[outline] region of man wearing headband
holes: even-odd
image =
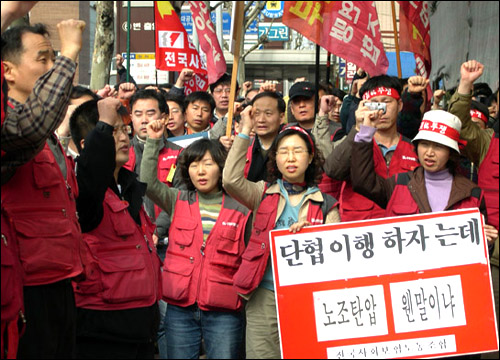
[[[468,142],[463,152],[470,160],[479,165],[478,176],[478,184],[485,192],[485,198],[488,217],[488,223],[499,229],[499,123],[498,116],[492,128],[482,129],[474,124],[471,114],[471,103],[473,84],[482,74],[485,66],[473,59],[462,64],[460,71],[461,73],[461,79],[457,90],[450,100],[449,111],[459,118],[462,123],[462,127],[461,138]],[[494,248],[490,260],[495,302],[495,307],[497,318],[497,328],[499,321],[499,240],[497,237],[494,243]]]
[[[471,120],[475,123],[482,129],[486,129],[489,119],[490,114],[487,106],[479,102],[472,100],[470,107],[470,114]]]
[[[355,137],[359,130],[359,125],[365,114],[370,111],[365,105],[368,102],[381,104],[385,109],[376,125],[376,129],[359,131],[359,135],[372,144],[372,157],[375,164],[375,170],[377,174],[386,178],[392,176],[397,173],[411,170],[418,166],[417,158],[410,140],[400,135],[397,130],[397,117],[403,106],[400,96],[402,89],[398,78],[382,75],[367,80],[360,90],[361,100],[360,105],[356,113],[357,125],[351,131],[344,142],[335,147],[325,161],[325,171],[328,176],[345,182],[341,192],[341,205],[340,209],[342,221],[351,221],[384,217],[385,211],[370,200],[361,195],[354,192],[349,178],[351,170],[351,154]]]

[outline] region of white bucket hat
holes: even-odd
[[[415,138],[411,141],[414,142],[420,140],[429,140],[449,147],[460,153],[458,143],[462,143],[462,140],[460,140],[461,122],[458,117],[448,112],[441,110],[432,110],[424,114],[419,131]]]

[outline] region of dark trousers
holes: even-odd
[[[18,354],[18,358],[59,358],[64,359],[75,358],[76,354],[76,309],[73,289],[70,280],[65,280],[51,284],[36,286],[24,286],[24,297],[26,326],[25,331],[20,340]]]
[[[77,342],[77,358],[82,359],[153,359],[155,351],[154,342],[140,343],[136,343],[120,342],[104,339],[89,337],[78,337]]]

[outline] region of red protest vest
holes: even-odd
[[[255,140],[255,137],[253,137],[247,150],[245,167],[244,168],[244,177],[247,178],[248,176],[248,175],[252,161],[253,155],[253,148]]]
[[[492,137],[487,155],[486,156],[480,165],[478,172],[478,185],[484,192],[486,206],[487,210],[488,220],[487,222],[499,229],[499,144],[499,133],[495,132]]]
[[[173,149],[165,147],[160,150],[158,161],[158,170],[157,168],[158,179],[163,183],[170,187],[174,186],[172,183],[173,175],[170,180],[169,177],[170,171],[175,171],[175,168],[177,161],[179,155],[182,150]],[[136,156],[134,146],[131,146],[129,152],[129,159],[123,167],[130,171],[135,172],[136,160]],[[155,203],[155,217],[158,217],[161,211],[161,210]]]
[[[19,255],[14,232],[10,221],[2,206],[1,217],[1,235],[2,239],[1,244],[1,350],[2,358],[16,358],[19,336],[18,320],[24,318],[23,293],[23,270],[19,260]]]
[[[242,262],[238,270],[234,276],[234,287],[237,292],[245,295],[248,294],[258,287],[262,280],[265,272],[270,253],[269,238],[269,232],[274,229],[277,218],[277,212],[280,194],[270,194],[263,199],[256,213],[251,237],[247,246],[242,256]],[[311,201],[309,202],[307,218],[310,223],[314,225],[323,224],[327,216],[323,214],[322,204]],[[335,199],[332,208],[337,204]]]
[[[421,212],[408,187],[409,176],[407,172],[396,176],[397,183],[392,194],[388,204],[387,204],[385,217],[401,216],[417,214]],[[444,210],[452,210],[474,208],[480,208],[481,201],[483,197],[482,191],[477,187],[472,189],[470,196],[454,204],[449,208]]]
[[[51,150],[46,142],[42,151],[32,160],[17,169],[15,174],[8,183],[2,186],[2,203],[12,221],[16,234],[19,247],[19,255],[25,274],[25,285],[31,286],[49,284],[76,276],[82,272],[82,266],[79,252],[82,236],[76,213],[76,204],[75,200],[78,195],[78,191],[74,168],[74,162],[70,157],[66,157],[67,179],[63,178],[61,171]]]
[[[166,184],[170,187],[172,186],[172,182],[167,180],[172,167],[177,163],[177,159],[181,151],[182,150],[173,149],[165,147],[160,150],[158,161],[158,179],[162,182]],[[131,145],[129,153],[129,159],[123,167],[133,172],[135,171],[136,162],[136,158],[135,149]]]
[[[185,307],[192,305],[196,302],[200,309],[208,311],[239,311],[243,305],[233,286],[233,276],[241,262],[241,256],[245,247],[244,238],[246,225],[250,211],[226,194],[223,194],[222,207],[216,222],[206,241],[207,246],[203,247],[203,231],[197,193],[192,191],[181,191],[178,196],[170,229],[168,246],[164,263],[163,280],[163,299],[170,304]]]
[[[407,138],[401,136],[388,167],[381,151],[375,141],[373,141],[373,156],[375,172],[381,177],[388,178],[398,173],[410,171],[419,166],[418,159],[413,146]],[[365,197],[357,193],[352,189],[352,185],[350,181],[345,181],[341,190],[340,213],[342,222],[379,218],[385,217],[385,211],[372,201]]]
[[[150,306],[161,298],[161,264],[152,239],[154,227],[142,207],[140,211],[141,227],[136,223],[130,215],[127,202],[120,199],[109,187],[105,194],[103,205],[103,218],[98,227],[88,233],[84,234],[84,247],[85,280],[74,283],[75,297],[77,307],[96,310],[120,310]]]
[[[339,180],[336,180],[330,177],[325,173],[323,173],[321,181],[318,185],[318,187],[321,191],[322,192],[330,195],[335,198],[335,199],[340,198],[340,194],[343,182]]]

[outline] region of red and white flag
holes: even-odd
[[[332,53],[353,63],[362,68],[372,76],[386,74],[389,64],[382,43],[379,23],[374,1],[286,1],[283,18],[283,23]]]
[[[208,87],[207,74],[206,67],[196,49],[189,39],[188,35],[174,9],[169,1],[155,1],[155,53],[156,69],[168,71],[182,71],[182,69],[187,68],[193,69],[196,75],[191,84],[186,84],[186,94],[195,91],[206,91]]]
[[[398,1],[400,8],[399,17],[400,21],[399,38],[399,42],[400,50],[414,53],[417,69],[422,77],[429,78],[431,67],[430,44],[430,25],[427,2],[423,1]]]
[[[206,55],[207,60],[208,80],[209,84],[216,82],[226,71],[226,62],[222,51],[212,22],[210,16],[210,11],[205,2],[201,1],[189,1],[190,5],[193,22],[196,28],[201,48]]]

